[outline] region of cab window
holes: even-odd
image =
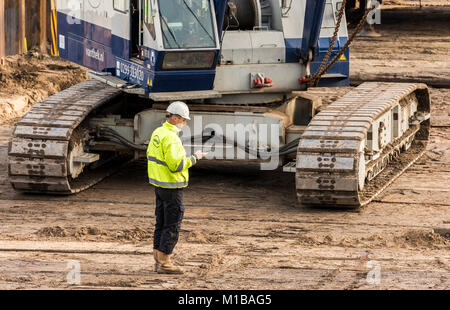
[[[215,29],[214,25],[211,5],[209,1],[201,0],[159,0],[159,5],[162,33],[164,45],[166,49],[206,48],[212,48],[216,47]]]

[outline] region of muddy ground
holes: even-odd
[[[19,118],[34,104],[54,94],[86,79],[86,69],[58,58],[40,54],[36,50],[32,50],[26,54],[20,55],[10,56],[6,58],[6,64],[0,67],[0,123],[5,124],[12,124]]]
[[[204,289],[450,289],[450,241],[445,233],[450,227],[449,197],[450,167],[450,113],[449,104],[450,88],[431,88],[433,127],[427,153],[372,203],[360,210],[322,210],[296,207],[294,175],[279,172],[261,172],[255,166],[241,165],[231,166],[204,162],[192,171],[190,187],[185,191],[186,210],[179,243],[176,249],[175,260],[185,268],[186,274],[182,276],[157,275],[153,270],[152,243],[152,229],[154,222],[154,191],[146,182],[145,162],[137,162],[85,192],[69,197],[27,195],[14,192],[8,182],[6,161],[8,140],[12,129],[11,122],[3,122],[0,130],[0,289],[55,288],[87,288]],[[387,20],[376,29],[384,35],[381,39],[358,38],[352,49],[352,77],[379,72],[381,77],[388,70],[399,73],[398,80],[402,80],[400,73],[447,78],[450,59],[450,9],[441,7],[425,7],[421,10],[439,10],[447,18],[427,19],[425,24],[412,24],[400,16],[410,15],[414,12],[390,9],[386,12]],[[337,91],[333,89],[312,89],[313,93],[326,95],[325,100],[331,100],[352,88],[342,88]],[[81,273],[80,283],[73,283],[73,272],[79,265]],[[370,277],[378,273],[380,277]]]
[[[384,9],[380,11],[381,24],[373,26],[380,37],[360,38],[351,46],[351,84],[358,84],[364,81],[390,81],[394,82],[400,80],[407,82],[422,82],[432,86],[450,88],[450,60],[449,47],[450,29],[449,25],[450,9],[450,4],[447,0],[448,6],[426,6],[421,9],[417,6],[400,6],[386,5],[390,9]],[[405,3],[418,4],[419,1],[401,1]]]

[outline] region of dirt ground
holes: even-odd
[[[441,87],[450,88],[450,60],[449,47],[450,29],[449,25],[450,13],[450,2],[446,1],[449,6],[432,6],[420,7],[386,5],[390,9],[384,9],[380,11],[381,24],[374,26],[376,32],[382,36],[370,38],[361,38],[354,43],[351,48],[351,84],[358,84],[364,81],[389,81],[394,82],[400,80],[407,82],[422,82],[434,87]],[[417,5],[419,1],[405,1]]]
[[[6,66],[0,66],[0,122],[11,124],[25,113],[33,104],[86,79],[86,69],[60,59],[41,54],[32,49],[30,52],[24,55],[19,55],[7,57]]]
[[[450,129],[449,88],[431,88],[433,126],[427,154],[408,170],[371,204],[359,210],[322,210],[296,207],[294,175],[280,172],[262,172],[252,165],[229,165],[204,162],[191,172],[191,185],[185,192],[186,213],[174,259],[186,269],[184,276],[159,275],[153,271],[152,232],[154,221],[154,192],[146,182],[146,162],[137,162],[85,192],[69,197],[26,195],[12,191],[7,174],[7,144],[12,128],[11,115],[3,117],[0,134],[0,289],[62,288],[79,289],[119,289],[123,288],[150,289],[450,289],[450,239],[446,232],[450,227],[449,197],[450,169]],[[405,73],[418,80],[421,75],[432,77],[437,81],[448,78],[450,59],[450,8],[426,6],[419,13],[441,11],[436,19],[428,18],[422,23],[411,23],[407,17],[420,9],[410,7],[404,12],[396,7],[383,11],[384,22],[376,28],[383,36],[379,38],[358,38],[352,48],[351,64],[352,78],[379,73],[382,80],[388,72],[399,74],[395,79],[401,82]],[[347,87],[338,89],[314,89],[309,92],[323,95],[327,102],[352,89]],[[15,96],[9,87],[0,87],[2,98]],[[70,74],[53,67],[58,78]],[[79,266],[80,282],[74,283],[74,272]],[[74,72],[82,70],[67,63],[61,64]],[[52,81],[55,91],[66,86]],[[25,83],[22,91],[29,92],[31,87]]]

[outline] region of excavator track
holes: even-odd
[[[306,129],[299,143],[296,165],[296,189],[300,204],[322,207],[359,207],[368,204],[419,158],[424,153],[429,136],[430,99],[427,86],[423,84],[385,83],[364,83],[328,106],[317,114]]]
[[[121,95],[121,91],[96,80],[87,80],[52,96],[34,105],[29,111],[15,126],[12,140],[9,144],[8,159],[8,165],[9,175],[13,188],[19,191],[35,193],[62,194],[73,194],[89,188],[117,170],[118,165],[105,165],[97,169],[89,169],[85,167],[75,174],[71,173],[74,164],[72,150],[81,141],[80,126],[90,113]]]

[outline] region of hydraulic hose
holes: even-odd
[[[115,131],[113,129],[105,127],[101,127],[100,130],[100,136],[106,138],[113,138],[117,140],[122,144],[133,149],[145,151],[147,148],[147,146],[143,145],[136,144],[121,136]]]
[[[300,139],[298,138],[279,148],[277,151],[269,152],[254,150],[248,147],[249,146],[244,146],[236,142],[230,142],[228,138],[222,135],[211,134],[213,135],[207,136],[201,135],[188,137],[181,139],[184,141],[191,141],[192,139],[196,139],[201,138],[202,140],[206,137],[212,138],[216,137],[223,140],[227,143],[233,144],[236,147],[243,150],[248,154],[261,158],[263,157],[268,158],[274,156],[280,156],[295,153],[297,150],[297,146]],[[110,128],[105,127],[101,127],[99,136],[107,139],[114,143],[118,143],[136,150],[144,151],[148,150],[146,145],[140,145],[136,144],[121,136],[114,130]]]

